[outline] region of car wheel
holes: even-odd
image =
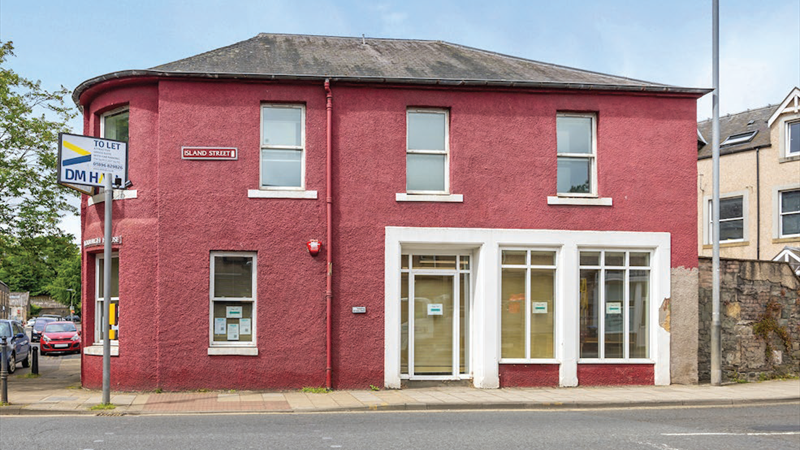
[[[16,358],[14,353],[12,352],[9,358],[8,363],[8,372],[9,374],[13,374],[15,372],[16,368]]]
[[[32,351],[29,349],[28,353],[27,351],[27,356],[22,362],[22,366],[23,368],[27,368],[31,365]]]

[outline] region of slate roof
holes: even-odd
[[[758,147],[762,148],[771,146],[770,137],[770,130],[767,122],[779,105],[768,105],[768,106],[739,113],[721,116],[719,120],[720,125],[720,145],[729,136],[752,131],[758,131],[751,141],[733,145],[720,146],[720,156],[754,149]],[[700,143],[698,137],[698,159],[712,158],[712,119],[698,122],[698,131],[708,144]]]
[[[90,87],[105,80],[129,76],[187,76],[215,78],[295,79],[345,81],[356,82],[496,86],[660,92],[688,94],[699,97],[711,91],[707,89],[678,87],[593,72],[539,62],[441,41],[277,34],[262,33],[248,40],[145,70],[134,70],[114,73],[88,80],[77,87],[73,96],[77,104],[80,94]]]

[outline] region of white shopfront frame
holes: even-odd
[[[401,374],[401,379],[422,380],[447,380],[468,379],[470,370],[471,341],[469,331],[472,326],[473,314],[471,313],[473,284],[472,267],[472,252],[461,250],[412,250],[402,253],[409,258],[409,268],[400,270],[409,276],[408,300],[408,353],[408,374]],[[414,313],[415,284],[413,280],[416,275],[452,276],[454,297],[453,302],[453,340],[452,375],[418,375],[414,373],[415,340]],[[413,269],[413,256],[457,256],[456,269]],[[461,292],[460,281],[460,276],[467,273],[469,286],[465,303],[467,311],[467,318],[464,331],[460,329],[460,302],[454,300],[465,294]],[[465,373],[459,373],[459,362],[455,356],[459,351],[461,333],[466,333],[464,356]],[[461,269],[460,260],[465,257],[469,260],[469,269]]]
[[[464,251],[472,253],[471,266],[472,304],[469,342],[475,343],[470,348],[469,365],[474,386],[480,388],[499,388],[500,334],[500,302],[501,252],[503,248],[521,247],[558,249],[555,302],[558,313],[555,334],[556,345],[554,362],[559,364],[559,386],[578,386],[577,374],[579,355],[579,251],[587,249],[606,249],[650,251],[652,256],[650,269],[652,298],[649,306],[649,359],[636,361],[654,365],[654,381],[656,385],[668,385],[670,381],[670,333],[659,324],[659,309],[666,299],[670,299],[671,237],[669,233],[645,232],[535,230],[387,227],[385,231],[385,317],[384,384],[386,388],[401,388],[400,352],[401,348],[401,255],[408,252],[427,253],[434,251]],[[619,360],[591,362],[595,364],[620,364]],[[552,361],[536,360],[538,364]]]

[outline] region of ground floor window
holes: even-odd
[[[501,251],[501,359],[550,359],[554,358],[556,253],[555,251],[519,250],[507,249]]]
[[[255,346],[256,326],[255,320],[256,298],[256,273],[257,257],[255,253],[232,252],[212,252],[210,260],[210,326],[211,346]]]
[[[110,294],[109,317],[109,336],[112,343],[119,340],[119,304],[120,300],[119,291],[119,258],[117,254],[112,254],[111,263]],[[95,282],[96,303],[95,312],[95,343],[102,343],[104,338],[103,331],[103,323],[105,310],[104,305],[104,295],[105,291],[104,278],[104,266],[105,258],[99,254],[96,259]]]
[[[632,359],[649,357],[650,252],[597,250],[599,251],[580,251],[580,359]]]

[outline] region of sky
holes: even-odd
[[[0,41],[13,41],[16,55],[6,64],[25,78],[41,80],[43,88],[54,90],[63,85],[71,90],[89,78],[121,70],[149,68],[249,39],[261,32],[342,36],[440,40],[544,62],[683,87],[712,87],[712,0],[549,0],[493,1],[451,0],[399,1],[307,0],[0,0]],[[720,114],[725,115],[781,102],[794,86],[800,86],[800,0],[720,0]],[[698,119],[712,117],[711,94],[698,101]],[[61,226],[80,239],[80,218],[69,216]],[[80,118],[71,123],[75,133],[82,133]]]

